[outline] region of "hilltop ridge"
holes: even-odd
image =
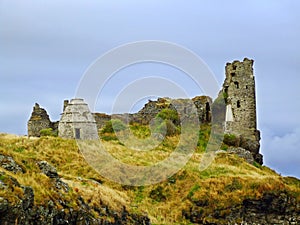
[[[256,163],[252,164],[232,153],[220,151],[211,165],[205,171],[199,171],[198,166],[203,155],[203,148],[206,143],[199,143],[196,151],[187,165],[174,175],[163,182],[154,185],[137,187],[119,185],[101,176],[88,165],[80,153],[75,140],[67,140],[56,137],[45,137],[30,139],[22,137],[13,137],[0,134],[0,224],[32,224],[34,220],[36,224],[246,224],[298,224],[300,220],[300,182],[297,178],[283,177],[266,167]],[[110,154],[128,164],[141,165],[160,160],[172,151],[178,140],[178,135],[168,137],[156,149],[138,156],[134,156],[131,151],[117,141],[112,133],[103,133],[103,142]],[[209,131],[203,128],[201,137],[207,137]],[[143,126],[137,131],[142,134]]]
[[[54,122],[50,121],[47,111],[36,104],[28,122],[28,137],[21,137],[0,133],[0,225],[15,224],[101,224],[109,225],[128,224],[221,224],[300,224],[300,180],[290,177],[283,177],[271,169],[263,165],[263,159],[260,153],[260,133],[257,128],[256,113],[255,79],[253,69],[253,60],[246,59],[227,63],[225,69],[225,80],[217,98],[213,101],[209,96],[197,96],[191,99],[172,99],[165,97],[148,101],[140,111],[134,114],[107,115],[103,113],[90,112],[87,104],[80,98],[64,101],[63,112],[60,121]],[[190,159],[168,178],[163,176],[164,171],[151,172],[156,176],[166,178],[159,182],[155,182],[150,185],[140,184],[135,187],[134,182],[139,177],[135,174],[129,178],[125,172],[121,180],[130,182],[115,182],[91,165],[82,151],[99,144],[114,159],[122,164],[141,168],[153,166],[166,159],[179,147],[181,156],[188,155]],[[98,163],[105,158],[93,150],[92,159]],[[105,168],[112,174],[118,169],[114,163]],[[205,168],[200,167],[208,155],[211,159]],[[84,150],[80,145],[81,141],[85,143]],[[182,136],[183,128],[188,135]],[[185,121],[190,121],[187,126],[183,126]],[[184,143],[195,143],[190,146]],[[133,139],[128,134],[133,134]]]

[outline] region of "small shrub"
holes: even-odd
[[[225,101],[227,101],[228,95],[228,93],[227,92],[223,92],[223,97]]]
[[[58,133],[51,128],[48,128],[40,130],[40,135],[41,137],[46,136],[52,136],[57,137],[58,135]]]
[[[253,164],[255,167],[261,169],[262,167],[260,164],[254,161]]]
[[[197,146],[202,148],[204,150],[206,149],[207,145],[210,135],[210,129],[206,127],[205,128],[201,128],[199,131],[199,137],[198,141]]]
[[[238,180],[239,179],[234,178],[231,184],[226,185],[225,188],[226,191],[230,191],[231,192],[237,190],[241,190],[243,187],[242,183]]]
[[[192,198],[195,192],[200,189],[200,188],[199,184],[195,184],[191,189],[189,192],[187,197],[190,198]]]
[[[0,181],[4,181],[6,178],[4,175],[0,174]]]
[[[175,124],[179,124],[179,117],[177,111],[173,109],[167,108],[163,109],[157,114],[157,118],[158,117],[164,120],[169,120],[173,122]]]
[[[135,202],[139,203],[143,201],[144,197],[144,186],[139,186],[136,191],[135,196]]]
[[[21,146],[22,147],[18,147],[13,150],[15,152],[22,153],[25,149],[25,147]]]
[[[131,132],[136,136],[139,138],[145,138],[150,136],[151,132],[149,126],[143,125],[136,123],[135,123],[130,126],[130,128]]]
[[[239,139],[233,134],[225,134],[224,136],[223,143],[230,146],[236,146],[238,145]]]
[[[166,134],[168,136],[172,136],[176,135],[180,133],[180,129],[174,125],[172,121],[168,120],[166,120],[164,121],[158,125],[157,126],[155,129],[156,134],[157,133]]]
[[[222,150],[223,150],[227,151],[229,147],[229,146],[223,143],[222,144],[220,148]]]
[[[161,202],[166,200],[166,196],[164,192],[164,190],[162,186],[158,186],[158,187],[154,189],[150,192],[149,197],[158,202]]]
[[[101,140],[108,141],[114,141],[119,139],[114,135],[110,134],[112,135],[101,135]]]
[[[232,141],[236,139],[236,136],[233,134],[225,134],[224,136],[224,140],[225,138]]]
[[[106,123],[101,132],[102,133],[112,133],[121,131],[126,129],[127,127],[121,120],[117,119],[113,119],[111,120],[106,122]]]

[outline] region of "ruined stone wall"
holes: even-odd
[[[143,108],[136,113],[132,114],[124,113],[126,114],[117,114],[109,115],[102,113],[93,113],[97,126],[98,130],[104,127],[107,121],[113,119],[117,119],[121,120],[126,123],[137,123],[145,125],[148,125],[152,119],[154,119],[157,115],[162,109],[168,109],[166,108],[172,109],[178,112],[180,111],[184,113],[178,117],[182,120],[189,114],[188,107],[188,102],[190,102],[190,99],[171,99],[166,97],[164,98],[159,98],[156,100],[150,100],[145,104]],[[211,123],[211,111],[212,99],[207,96],[195,96],[192,100],[196,108],[200,123]],[[180,121],[173,121],[175,125],[180,125]],[[186,109],[183,108],[186,107]]]
[[[197,96],[192,99],[197,109],[197,112],[199,117],[199,121],[202,123],[210,123],[212,118],[211,111],[212,100],[210,97],[206,96]]]
[[[171,107],[170,106],[170,99],[168,98],[158,98],[156,101],[150,100],[145,104],[143,108],[136,113],[133,117],[133,122],[140,123],[145,125],[150,123],[151,120],[155,118],[155,117],[162,109]]]
[[[51,122],[49,116],[46,111],[46,110],[40,107],[38,103],[35,103],[31,116],[27,124],[28,132],[28,136],[31,137],[40,137],[40,131],[44,129],[52,128],[54,132],[57,131],[57,126],[58,126],[57,122]]]
[[[107,121],[111,120],[111,115],[108,115],[104,113],[92,113],[92,114],[94,117],[96,122],[97,128],[98,130],[104,127]]]
[[[179,115],[183,120],[186,113],[186,116],[189,112],[189,109],[185,108],[188,104],[189,99],[178,99],[162,98],[158,98],[156,101],[150,100],[145,105],[140,111],[132,116],[133,121],[143,124],[147,124],[163,109],[169,108],[179,112],[179,111],[183,112],[183,115]],[[211,122],[211,110],[210,108],[212,103],[212,99],[207,96],[195,96],[192,100],[197,110],[198,115],[200,123],[207,123]],[[175,124],[178,125],[180,124]]]

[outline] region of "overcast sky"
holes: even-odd
[[[115,1],[87,0],[45,0],[41,1],[25,0],[0,0],[0,97],[0,132],[27,134],[26,124],[35,102],[46,108],[52,120],[58,120],[61,112],[63,100],[74,97],[81,78],[91,63],[106,52],[118,46],[131,42],[146,40],[160,40],[175,43],[189,49],[198,55],[205,62],[215,75],[220,87],[224,79],[224,68],[226,63],[247,57],[255,60],[254,68],[257,87],[258,127],[262,132],[261,151],[264,156],[264,163],[284,175],[300,176],[300,73],[300,0],[278,0],[219,1],[209,0],[205,1],[195,0],[159,0],[144,1],[138,0]],[[156,76],[180,82],[183,88],[188,90],[190,97],[204,93],[194,93],[191,83],[176,69],[159,65],[148,64],[135,67],[128,67],[115,76],[111,81],[95,110],[107,112],[111,99],[111,95],[139,77]]]

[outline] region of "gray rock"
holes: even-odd
[[[18,173],[19,172],[24,173],[24,172],[21,166],[16,163],[12,157],[3,155],[0,155],[0,166],[5,169],[14,173]]]
[[[250,151],[244,149],[240,147],[231,147],[229,148],[228,148],[227,152],[230,153],[231,153],[235,154],[244,159],[249,163],[252,164],[254,163],[254,159],[253,156]]]
[[[63,182],[61,179],[57,178],[55,180],[55,186],[57,189],[61,189],[65,191],[66,192],[68,192],[70,189],[67,183]]]
[[[0,225],[20,224],[25,225],[29,225],[33,224],[40,225],[58,224],[95,225],[100,225],[139,224],[150,225],[149,217],[132,213],[128,213],[125,207],[119,211],[114,211],[107,206],[100,202],[98,206],[90,205],[84,201],[82,197],[78,196],[78,199],[73,199],[72,201],[76,201],[78,207],[74,208],[70,206],[70,200],[65,198],[58,190],[59,197],[55,198],[55,203],[51,200],[41,205],[35,205],[34,200],[35,196],[32,187],[26,186],[22,186],[22,194],[17,194],[12,196],[16,201],[12,203],[4,197],[0,197]],[[52,177],[54,173],[56,178],[51,178],[56,188],[66,190],[70,188],[67,185],[59,179],[55,168],[47,163],[45,160],[38,163],[44,173],[49,175]],[[6,187],[13,190],[17,187],[21,187],[17,180],[4,172],[0,172],[0,179],[3,184]],[[98,215],[89,213],[92,208]],[[102,207],[107,209],[104,214],[101,210]]]
[[[256,162],[258,162],[261,166],[263,163],[263,155],[259,153],[255,155],[254,158]]]
[[[47,176],[50,178],[59,178],[56,168],[51,165],[46,161],[40,161],[36,164],[38,165],[40,170]]]
[[[0,170],[0,178],[4,180],[1,180],[1,185],[5,186],[6,187],[7,187],[7,183],[8,181],[14,185],[15,186],[20,187],[20,185],[18,181],[13,177],[12,178],[9,174],[8,176],[5,172],[1,172]]]
[[[7,200],[1,197],[0,198],[0,214],[5,212],[6,210],[7,212],[8,206],[9,205]]]
[[[46,161],[40,161],[37,163],[41,171],[47,176],[53,180],[57,189],[61,189],[67,192],[69,191],[69,187],[67,183],[63,182],[60,178],[55,167],[51,165]]]
[[[199,204],[198,202],[194,202],[194,203],[189,210],[184,210],[182,215],[193,223],[200,224],[241,224],[245,225],[250,224],[254,225],[265,224],[280,224],[284,225],[293,224],[300,224],[300,210],[299,205],[295,196],[290,195],[284,191],[282,192],[267,192],[263,194],[261,198],[255,199],[244,199],[242,203],[237,205],[232,205],[229,209],[228,207],[216,209],[213,214],[207,215],[203,215],[203,204]],[[207,218],[212,218],[219,222],[216,223],[205,223]]]
[[[260,145],[259,141],[250,139],[248,138],[244,138],[242,135],[240,142],[240,147],[241,147],[248,150],[254,154],[258,154],[259,153]]]
[[[32,188],[30,187],[25,186],[23,187],[24,195],[24,199],[22,201],[22,208],[25,210],[29,209],[27,208],[32,208],[34,204],[34,192]]]

